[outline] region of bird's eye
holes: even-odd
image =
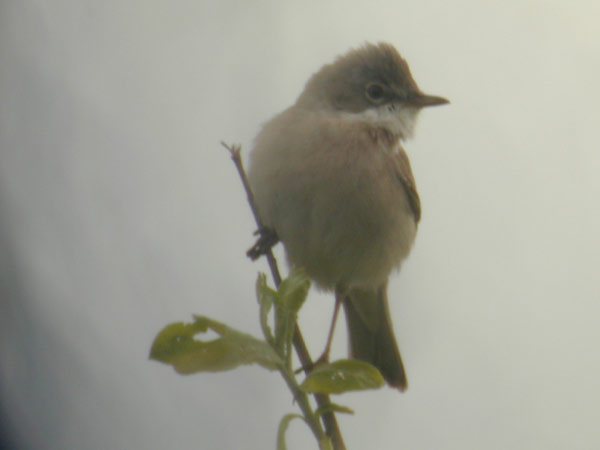
[[[374,103],[380,103],[384,98],[385,91],[384,86],[379,83],[369,83],[366,87],[366,95],[368,99]]]

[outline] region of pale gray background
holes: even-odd
[[[391,283],[392,312],[411,386],[404,396],[388,389],[336,398],[357,412],[339,418],[349,449],[592,449],[600,447],[598,371],[600,230],[600,159],[597,139],[600,67],[599,1],[479,1],[228,1],[116,2],[20,0],[0,3],[0,375],[3,426],[22,448],[66,449],[273,448],[278,417],[296,408],[278,376],[252,366],[228,373],[183,377],[146,357],[154,334],[164,325],[201,312],[259,336],[253,287],[257,272],[266,266],[246,261],[243,251],[251,244],[253,225],[237,175],[219,141],[242,142],[247,153],[260,124],[295,100],[308,76],[336,55],[367,40],[392,42],[405,55],[420,86],[427,92],[448,97],[453,104],[423,112],[415,140],[406,143],[425,209],[414,251]],[[332,304],[328,297],[313,295],[300,317],[314,354],[322,349]],[[290,449],[314,448],[312,437],[299,421],[290,427]],[[334,349],[336,357],[345,355],[345,331],[340,326]]]

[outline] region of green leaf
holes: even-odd
[[[240,332],[212,319],[201,316],[194,316],[195,321],[191,323],[178,322],[168,325],[158,333],[151,347],[150,358],[171,365],[179,374],[189,374],[206,371],[212,372],[230,370],[242,365],[256,363],[270,370],[274,370],[283,365],[283,361],[273,350],[269,344],[250,335]],[[220,337],[207,341],[202,341],[194,338],[196,334],[206,332],[210,329],[217,333]]]
[[[275,347],[277,351],[287,362],[291,362],[291,343],[294,332],[298,311],[306,299],[310,286],[310,282],[304,272],[299,269],[293,269],[288,278],[282,281],[277,292],[277,300],[275,304]]]
[[[329,402],[331,403],[326,403],[322,405],[315,410],[315,416],[319,417],[326,413],[333,412],[349,414],[354,414],[354,412],[351,408],[341,405]]]
[[[281,301],[286,303],[291,310],[297,313],[306,299],[310,286],[310,282],[304,271],[302,269],[294,268],[290,273],[288,277],[282,281],[278,289],[279,297]]]
[[[306,418],[299,414],[290,413],[285,415],[281,420],[278,428],[277,437],[277,450],[287,450],[287,447],[285,439],[285,434],[290,422],[294,419],[302,419],[306,424]],[[320,439],[319,446],[320,450],[332,450],[332,446],[331,441],[325,434],[321,440]]]
[[[294,419],[301,419],[305,421],[304,417],[299,414],[294,414],[290,413],[283,416],[278,427],[277,436],[277,450],[287,450],[285,439],[285,434],[290,422]]]
[[[300,387],[304,391],[310,393],[339,394],[344,392],[379,388],[384,385],[384,380],[380,372],[373,366],[363,361],[352,359],[344,359],[328,364],[317,366],[306,378]]]
[[[268,316],[273,304],[277,302],[278,298],[277,292],[268,286],[266,280],[266,275],[262,273],[257,277],[256,288],[256,293],[260,308],[260,322],[263,333],[268,342],[273,343],[274,339],[273,335],[268,323]]]

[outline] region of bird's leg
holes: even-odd
[[[323,363],[329,362],[329,356],[334,333],[336,323],[339,312],[340,307],[343,300],[343,295],[336,288],[335,297],[335,302],[333,314],[332,319],[330,326],[326,345],[324,351],[315,363],[315,365]]]
[[[256,242],[246,253],[248,257],[252,260],[256,260],[262,255],[266,254],[273,246],[279,242],[279,238],[276,232],[271,228],[264,226],[257,230],[253,235],[260,235]]]
[[[341,292],[336,289],[334,310],[328,334],[327,342],[324,350],[320,357],[311,364],[303,366],[295,371],[295,373],[299,373],[303,371],[306,373],[308,373],[313,369],[319,365],[325,363],[329,362],[329,356],[331,345],[333,338],[335,327],[341,304],[344,300],[345,296]]]

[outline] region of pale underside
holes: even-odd
[[[283,112],[267,123],[257,138],[252,155],[249,177],[260,213],[266,225],[275,229],[284,245],[289,263],[303,267],[320,288],[333,289],[337,287],[374,289],[386,282],[392,269],[397,268],[410,250],[416,231],[416,220],[397,172],[398,164],[395,159],[402,150],[397,140],[412,136],[417,110],[386,105],[359,113],[336,113],[314,112],[293,107]],[[377,139],[377,129],[384,129],[396,138],[392,141]]]

